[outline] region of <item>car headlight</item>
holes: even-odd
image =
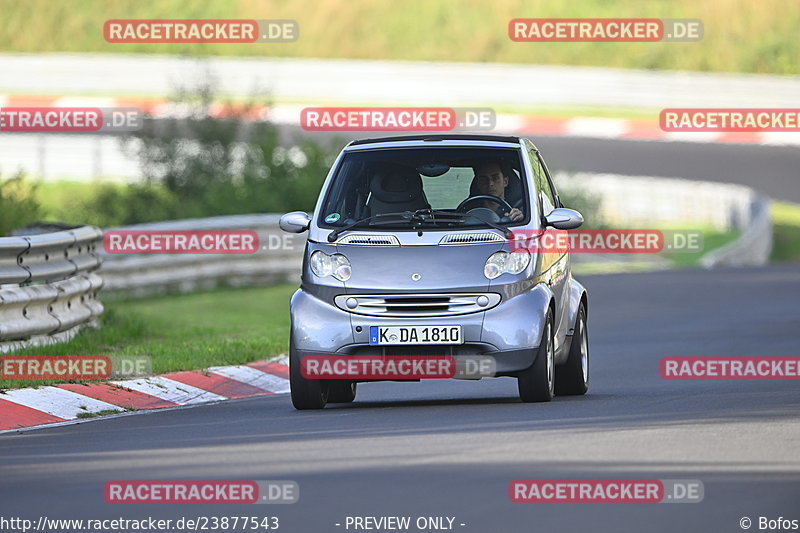
[[[531,259],[531,254],[526,251],[506,252],[502,250],[491,255],[487,260],[484,267],[484,275],[489,279],[494,279],[504,273],[518,274],[524,271],[530,263]]]
[[[352,271],[350,261],[343,255],[338,253],[329,255],[319,250],[315,250],[310,257],[310,266],[313,273],[319,277],[323,277],[332,276],[340,281],[346,281],[350,279]]]

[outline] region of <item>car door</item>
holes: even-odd
[[[543,280],[551,289],[554,295],[556,311],[555,316],[555,348],[557,352],[565,341],[568,299],[568,288],[569,256],[566,250],[551,247],[541,251],[542,257],[542,272]],[[528,149],[528,154],[533,171],[541,213],[545,216],[560,204],[545,164],[539,152],[534,146],[530,145]],[[558,231],[551,227],[547,227],[545,232],[552,233]]]

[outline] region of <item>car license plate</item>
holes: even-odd
[[[370,345],[377,345],[448,344],[462,344],[461,326],[370,326]]]

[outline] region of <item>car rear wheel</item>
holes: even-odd
[[[329,390],[329,383],[325,380],[306,379],[302,376],[301,369],[301,361],[299,356],[294,348],[293,341],[290,340],[290,386],[292,403],[295,408],[299,410],[324,408],[328,400]]]
[[[554,363],[553,320],[552,311],[548,311],[543,330],[542,337],[536,358],[533,365],[518,376],[518,387],[520,399],[524,402],[546,402],[551,401],[554,395],[555,369]]]
[[[353,402],[356,396],[357,387],[357,383],[353,381],[337,381],[339,380],[330,382],[328,392],[328,403],[348,403]]]
[[[557,395],[581,395],[587,393],[589,381],[589,362],[588,335],[586,325],[586,309],[582,303],[579,309],[569,353],[566,364],[556,367],[556,374],[555,391]]]

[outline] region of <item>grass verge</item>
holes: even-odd
[[[72,2],[0,0],[0,48],[7,52],[85,52],[294,57],[496,62],[657,69],[790,74],[800,73],[800,41],[795,36],[800,23],[800,3],[783,0],[719,0],[712,2],[681,0],[644,3],[621,0],[576,0],[568,3],[555,0],[436,1],[426,0],[349,2],[342,0],[319,0],[309,5],[279,0],[239,0],[216,2],[189,0],[119,1],[81,0]],[[295,19],[299,25],[299,39],[290,43],[187,44],[112,44],[103,39],[103,23],[110,19],[184,19]],[[702,40],[696,42],[614,43],[513,42],[507,33],[510,19],[533,18],[694,18],[703,20],[705,30]]]
[[[573,272],[580,275],[633,272],[640,272],[670,268],[699,268],[701,258],[711,251],[721,247],[735,240],[740,236],[740,232],[724,232],[709,228],[681,228],[670,226],[658,228],[648,228],[674,231],[701,232],[703,240],[702,250],[695,252],[662,252],[654,254],[617,254],[611,261],[606,258],[596,261],[587,260],[580,262],[573,261]]]
[[[787,261],[800,262],[800,204],[784,202],[774,202],[771,207],[771,213],[773,224],[773,248],[771,253],[770,260],[776,262],[783,262]]]
[[[130,410],[126,409],[109,409],[96,412],[91,412],[79,413],[77,416],[78,419],[87,419],[117,414],[123,413]]]
[[[699,228],[703,236],[703,250],[695,252],[686,252],[663,254],[671,260],[673,267],[678,268],[682,268],[699,267],[701,258],[710,252],[726,245],[734,241],[740,237],[741,233],[737,231],[727,232],[706,228]]]
[[[84,330],[68,343],[15,351],[18,355],[145,355],[151,358],[153,373],[158,374],[174,371],[203,369],[212,366],[241,364],[266,359],[288,351],[289,325],[288,300],[297,287],[293,285],[281,285],[272,287],[231,289],[130,301],[107,302],[101,328]],[[28,387],[57,383],[52,381],[30,380],[0,380],[0,389]]]

